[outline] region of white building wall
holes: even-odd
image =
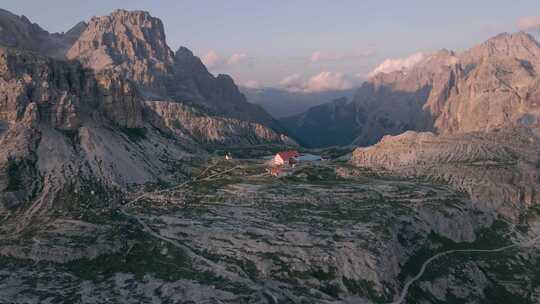
[[[274,158],[274,164],[278,165],[282,165],[284,164],[284,160],[280,157],[282,156],[276,155]]]

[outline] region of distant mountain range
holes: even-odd
[[[520,125],[534,126],[540,123],[540,45],[531,35],[520,32],[512,34],[504,33],[461,53],[443,50],[427,56],[417,64],[407,69],[390,73],[382,73],[375,75],[359,88],[351,102],[340,100],[312,108],[303,113],[286,118],[281,118],[281,122],[292,136],[306,145],[316,147],[347,144],[368,145],[376,143],[385,135],[396,135],[408,130],[431,131],[442,134],[452,134],[479,131],[488,131]]]
[[[332,91],[314,92],[294,92],[283,89],[269,87],[257,89],[254,88],[240,87],[241,92],[246,96],[249,102],[259,105],[275,118],[289,117],[304,112],[310,108],[330,101],[336,99],[345,97],[350,99],[354,94],[355,90]]]

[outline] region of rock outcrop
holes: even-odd
[[[341,98],[328,103],[310,108],[307,112],[299,115],[280,119],[280,122],[287,131],[295,138],[301,140],[301,144],[308,147],[326,147],[336,145],[347,145],[351,143],[351,138],[354,138],[358,133],[358,126],[354,116],[352,116],[349,102],[347,98]]]
[[[376,145],[355,150],[351,160],[352,164],[363,167],[383,170],[406,177],[422,178],[449,183],[457,189],[468,193],[481,209],[495,211],[515,218],[520,208],[540,204],[540,186],[539,182],[540,174],[538,166],[540,162],[540,138],[533,130],[526,128],[520,128],[495,132],[479,132],[436,136],[432,133],[419,133],[410,131],[397,136],[386,136]]]
[[[53,128],[64,130],[77,130],[81,125],[83,120],[89,120],[88,116],[105,116],[113,123],[123,127],[132,128],[140,127],[142,123],[142,98],[138,95],[136,87],[130,82],[122,78],[117,72],[107,71],[96,73],[84,68],[80,65],[38,56],[29,52],[0,48],[0,100],[2,100],[0,112],[0,119],[9,124],[17,124],[30,111],[35,111],[35,117],[29,121],[33,124],[47,123]]]
[[[136,145],[124,134],[124,130],[137,130],[146,128],[142,118],[143,101],[134,85],[114,71],[95,72],[84,68],[79,63],[70,63],[36,55],[27,51],[0,48],[0,119],[4,128],[0,136],[0,154],[2,204],[10,208],[25,203],[36,204],[27,210],[31,214],[51,211],[50,207],[66,185],[75,185],[76,189],[83,186],[86,181],[95,181],[107,187],[124,187],[130,183],[152,180],[165,166],[155,158],[160,154],[157,143],[153,150],[146,146],[154,146],[150,136],[146,145],[140,143]],[[123,157],[132,150],[130,159]]]
[[[80,33],[80,28],[85,26],[81,23],[65,34],[60,34],[56,33],[52,34],[43,29],[38,25],[33,23],[24,16],[17,16],[6,10],[0,9],[0,45],[29,50],[58,59],[64,58],[64,54],[78,37]]]
[[[136,11],[115,10],[111,15],[92,18],[78,40],[73,45],[66,54],[66,58],[79,60],[85,66],[98,71],[109,69],[119,70],[123,75],[139,84],[141,89],[161,94],[166,94],[163,84],[164,79],[170,72],[173,61],[173,54],[166,43],[164,28],[160,20],[151,16],[146,12]]]
[[[96,71],[103,79],[101,85],[125,86],[117,82],[126,79],[134,83],[135,87],[127,90],[138,90],[142,99],[178,102],[205,109],[207,115],[216,115],[245,121],[249,123],[256,123],[267,129],[263,133],[283,132],[279,124],[259,106],[249,103],[237,87],[231,77],[224,75],[214,76],[208,71],[199,58],[186,48],[182,47],[174,54],[166,43],[164,27],[160,20],[143,11],[116,10],[107,16],[93,17],[88,23],[80,22],[65,33],[51,34],[31,22],[24,16],[20,17],[3,10],[0,13],[0,45],[26,50],[57,59],[66,59],[80,62],[83,67]],[[67,109],[58,115],[71,115]],[[103,106],[111,107],[120,105],[110,103]],[[116,78],[112,83],[104,78]],[[110,113],[114,112],[118,115],[125,115],[111,109]],[[132,108],[128,106],[127,111],[132,115]],[[116,96],[110,96],[108,100],[115,100]],[[223,126],[233,130],[236,126]],[[117,117],[124,122],[127,117]],[[226,139],[231,142],[238,141]],[[267,137],[260,140],[266,141]]]
[[[152,100],[168,100],[204,106],[216,114],[258,123],[274,129],[280,131],[279,124],[261,108],[248,102],[243,94],[241,94],[231,77],[227,75],[214,76],[208,71],[199,58],[186,48],[182,47],[174,54],[167,44],[163,25],[160,20],[143,11],[134,11],[116,10],[111,15],[92,18],[80,36],[67,53],[67,59],[78,60],[85,66],[99,71],[106,70],[114,70],[137,83],[146,98]]]
[[[359,88],[353,101],[344,106],[343,113],[350,113],[342,119],[344,126],[353,121],[352,131],[353,135],[348,138],[349,142],[364,146],[374,144],[385,135],[396,135],[408,130],[429,131],[441,134],[453,134],[480,131],[485,132],[507,127],[539,125],[540,105],[538,101],[540,45],[531,35],[521,32],[513,34],[501,34],[481,44],[461,53],[444,50],[434,53],[408,69],[375,75]],[[315,134],[319,134],[328,127],[325,123],[318,125],[304,125],[302,121],[309,121],[309,111],[292,119],[296,122],[290,128],[292,133],[303,134],[302,130],[309,129]],[[309,133],[306,138],[298,137],[299,141],[309,142],[310,137]],[[334,115],[330,111],[326,117]],[[329,138],[332,144],[338,144]],[[340,128],[340,121],[335,128]]]
[[[278,133],[260,124],[227,117],[206,115],[201,110],[178,103],[163,101],[146,101],[146,115],[147,119],[152,125],[160,130],[171,134],[178,138],[187,138],[195,142],[206,144],[250,144],[273,143],[279,142],[291,145],[296,145],[295,142],[286,136]]]

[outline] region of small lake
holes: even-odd
[[[301,154],[299,157],[295,158],[299,161],[321,161],[322,159],[322,157],[318,155],[306,153],[307,154]],[[266,156],[262,158],[265,160],[270,160],[274,158],[276,156],[274,155],[270,155],[272,156]]]

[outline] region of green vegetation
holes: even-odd
[[[73,148],[76,149],[76,148],[80,143],[79,131],[78,129],[74,130],[69,130],[59,129],[55,129],[64,135],[66,137],[67,137]]]
[[[343,282],[348,291],[354,294],[365,295],[377,303],[391,302],[391,297],[388,295],[382,295],[374,290],[374,283],[370,281],[364,280],[353,280],[346,277],[342,277]]]
[[[23,171],[24,169],[23,164],[19,163],[12,159],[9,159],[8,162],[7,167],[7,171],[8,183],[5,191],[9,192],[12,191],[19,191],[24,189],[23,180]]]
[[[137,141],[141,140],[146,139],[147,130],[144,128],[129,128],[123,127],[119,129],[123,132],[123,133],[127,135],[129,139],[133,141]]]
[[[163,245],[163,247],[156,241],[142,234],[136,243],[124,248],[118,253],[101,256],[93,260],[81,260],[72,262],[62,266],[63,269],[83,280],[100,281],[98,280],[111,277],[116,273],[132,273],[139,281],[147,274],[151,274],[158,278],[168,281],[172,281],[188,277],[190,278],[202,276],[191,269],[189,259],[181,252],[172,246]],[[164,248],[171,254],[164,256],[161,252]]]
[[[105,185],[98,180],[88,179],[81,177],[79,181],[75,181],[63,188],[61,190],[56,197],[57,199],[53,202],[55,215],[60,216],[66,216],[76,218],[93,223],[106,223],[117,218],[117,208],[124,198],[124,194],[118,189]]]
[[[465,267],[472,262],[481,261],[481,264],[476,263],[473,265],[482,265],[482,271],[491,274],[490,282],[484,292],[486,303],[512,303],[527,304],[532,303],[528,299],[516,295],[497,283],[499,281],[516,281],[519,276],[530,271],[527,266],[522,265],[522,261],[516,260],[515,250],[510,249],[506,251],[489,253],[457,253],[441,257],[428,268],[421,280],[431,282],[440,277],[447,277],[450,271],[453,275],[453,279],[460,282],[466,282],[470,281],[469,273]],[[450,250],[477,249],[493,249],[512,244],[504,235],[509,231],[508,223],[497,219],[491,227],[482,229],[477,234],[477,239],[471,243],[456,243],[444,237],[431,233],[427,241],[405,264],[399,277],[403,281],[408,277],[415,275],[426,260],[438,253]],[[427,301],[431,303],[442,303],[420,288],[418,284],[413,284],[406,299],[411,302]],[[447,295],[445,303],[468,303],[472,298],[462,299]],[[528,288],[527,282],[520,282],[524,290]]]
[[[323,183],[330,183],[339,180],[334,169],[329,167],[323,166],[306,166],[294,172],[294,175],[283,178],[285,180],[292,181],[296,181],[316,183],[318,182]]]
[[[189,108],[186,109],[191,112],[193,114],[199,116],[217,116],[218,113],[214,110],[204,105],[199,102],[193,101],[186,101],[181,99],[183,98],[176,98],[178,102],[179,102],[189,107]]]
[[[313,154],[317,154],[321,155],[324,159],[336,159],[346,155],[353,152],[356,147],[357,146],[343,146],[341,147],[332,147],[320,150],[315,150],[314,149]]]
[[[431,232],[426,243],[425,242],[407,262],[402,269],[400,276],[402,280],[406,277],[415,275],[420,269],[423,263],[429,258],[438,253],[450,250],[479,249],[491,249],[501,247],[510,244],[509,240],[503,237],[504,233],[508,228],[508,224],[502,220],[496,220],[491,227],[481,229],[477,234],[477,239],[471,243],[457,243],[449,239]],[[462,256],[461,254],[457,254],[451,257],[455,260],[458,256]],[[490,255],[489,253],[484,255]]]

